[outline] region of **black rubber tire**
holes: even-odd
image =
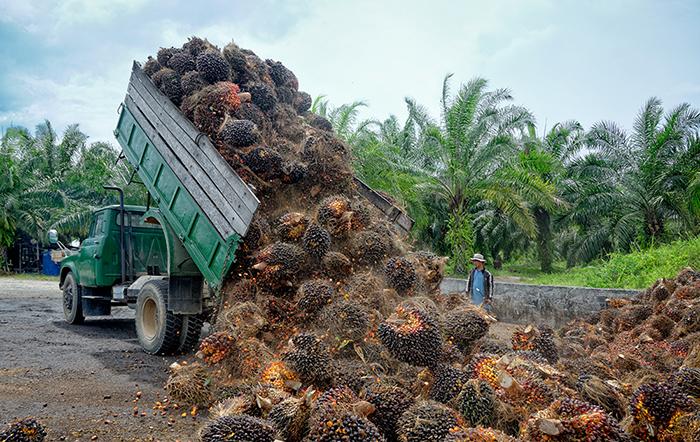
[[[202,315],[182,315],[182,326],[180,334],[180,344],[177,351],[182,354],[189,353],[196,349],[199,343],[199,342],[204,321]]]
[[[64,315],[66,321],[70,324],[82,324],[85,318],[82,309],[82,289],[77,283],[73,275],[70,271],[65,277],[62,288],[63,294],[62,298]]]
[[[180,332],[182,325],[182,318],[167,310],[167,303],[168,281],[159,280],[146,283],[140,291],[136,302],[136,331],[139,342],[143,350],[148,354],[167,355],[176,353],[180,344]]]

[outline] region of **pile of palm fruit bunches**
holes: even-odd
[[[203,339],[193,360],[174,365],[166,387],[170,403],[209,411],[209,419],[200,430],[201,441],[514,441],[700,441],[700,274],[687,268],[674,279],[660,281],[636,299],[610,299],[608,307],[590,319],[574,321],[556,332],[544,325],[521,327],[508,343],[487,336],[493,318],[458,295],[441,295],[439,288],[446,260],[428,252],[413,251],[405,238],[354,190],[349,146],[334,136],[330,122],[310,112],[311,96],[299,90],[298,78],[280,62],[263,59],[231,42],[221,50],[204,39],[193,37],[180,48],[162,48],[142,66],[155,84],[208,137],[238,174],[257,191],[261,206],[239,250],[209,335]]]

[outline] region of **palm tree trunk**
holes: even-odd
[[[540,207],[536,207],[534,212],[537,228],[537,242],[538,254],[541,270],[546,273],[552,272],[553,250],[552,245],[551,222],[549,213],[544,209]]]
[[[467,271],[470,257],[473,252],[474,242],[474,235],[468,211],[461,206],[457,206],[452,211],[448,226],[448,231],[446,237],[446,241],[450,247],[451,251],[451,258],[455,263],[455,273],[465,274]]]

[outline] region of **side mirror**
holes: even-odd
[[[58,242],[58,234],[57,230],[53,229],[50,229],[48,232],[48,240],[49,244],[57,244]]]

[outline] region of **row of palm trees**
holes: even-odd
[[[419,103],[407,98],[408,117],[403,126],[394,115],[383,121],[357,120],[363,101],[332,108],[324,97],[317,98],[312,110],[330,119],[337,134],[352,146],[357,174],[371,185],[389,193],[409,210],[416,220],[415,239],[443,254],[450,254],[459,272],[474,250],[483,251],[494,260],[508,260],[517,254],[535,253],[543,271],[550,272],[557,257],[565,260],[569,266],[585,263],[614,251],[625,251],[700,232],[700,112],[684,103],[665,113],[659,99],[651,98],[641,109],[630,134],[612,122],[598,122],[587,131],[576,121],[560,122],[538,136],[534,117],[527,108],[512,104],[513,97],[508,89],[489,89],[486,79],[474,78],[452,94],[450,74],[443,81],[440,119],[435,119]]]
[[[68,126],[60,138],[49,121],[36,126],[34,133],[22,127],[11,127],[1,132],[0,143],[0,270],[8,270],[7,250],[14,242],[19,229],[33,238],[43,241],[49,228],[59,228],[65,239],[84,236],[88,226],[87,222],[93,209],[115,201],[114,196],[101,188],[105,184],[121,181],[123,176],[128,176],[128,171],[122,161],[117,163],[117,153],[109,143],[102,142],[88,143],[88,137],[75,125]],[[140,198],[137,194],[129,195],[129,199]],[[134,188],[131,193],[139,191]]]

